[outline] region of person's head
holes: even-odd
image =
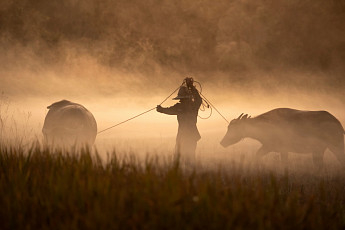
[[[182,103],[189,101],[191,99],[191,95],[188,90],[186,86],[181,86],[178,92],[178,95],[174,98],[172,99],[175,100],[180,100],[181,104]]]

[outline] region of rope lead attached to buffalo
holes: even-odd
[[[136,118],[149,112],[157,108],[157,106],[155,107],[150,109],[144,112],[137,115],[126,120],[116,124],[112,126],[102,130],[97,133],[98,134],[99,134],[110,129],[120,125],[129,121]],[[162,104],[172,96],[180,87],[180,86],[176,89],[166,98],[158,105],[161,105]]]
[[[212,106],[210,107],[213,107],[222,118],[229,124],[229,122],[218,110],[205,96],[201,93],[200,94],[205,101],[210,105]]]
[[[196,81],[193,82],[197,83],[200,87],[200,92],[199,92],[205,102],[206,102],[208,108],[210,105],[211,110],[210,115],[207,117],[205,118],[198,116],[202,119],[207,119],[211,117],[212,113],[212,108],[214,108],[219,115],[229,124],[229,122],[218,110],[206,97],[202,94],[202,86],[200,82]]]
[[[219,115],[228,123],[229,123],[228,121],[217,109],[201,92],[202,92],[202,87],[200,83],[196,81],[195,82],[199,84],[200,88],[200,92],[199,92],[205,102],[206,102],[207,106],[207,107],[211,106],[211,111],[210,115],[206,118],[203,118],[199,116],[202,119],[208,119],[212,114],[212,107],[216,110]],[[157,108],[157,106],[155,107],[150,109],[144,112],[137,115],[126,120],[116,124],[112,126],[102,130],[97,133],[98,134],[120,125],[138,117],[147,113]],[[169,96],[162,101],[159,105],[161,105],[166,101],[178,90],[179,90],[182,85],[186,83],[184,81],[180,86],[173,91]]]

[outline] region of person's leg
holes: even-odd
[[[175,151],[173,157],[174,162],[178,162],[177,161],[181,163],[181,146],[182,146],[181,142],[179,138],[176,139]]]
[[[195,153],[197,144],[197,141],[188,141],[186,140],[181,142],[181,158],[186,166],[190,167],[194,167],[196,162],[196,157]]]

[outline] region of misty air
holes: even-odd
[[[113,0],[60,0],[0,0],[0,196],[0,229],[104,229],[340,229],[345,228],[345,153],[344,149],[345,103],[345,2],[341,0],[325,1],[297,0],[257,1],[242,0],[198,1],[172,0],[165,1]]]

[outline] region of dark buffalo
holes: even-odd
[[[247,116],[242,114],[238,118],[231,121],[228,127],[228,130],[220,144],[225,147],[236,143],[243,138],[248,137],[255,139],[262,143],[261,148],[256,152],[258,159],[270,152],[280,152],[283,163],[287,163],[288,152],[303,153],[312,153],[314,164],[318,167],[322,168],[324,152],[327,148],[333,153],[343,166],[345,166],[344,141],[344,130],[339,120],[327,111],[303,111],[286,108],[278,108],[265,113],[253,118]]]
[[[46,143],[66,146],[81,145],[85,145],[92,146],[95,140],[97,132],[97,126],[96,121],[92,114],[82,105],[65,100],[62,100],[51,105],[47,107],[49,110],[44,121],[44,125],[42,130]]]

